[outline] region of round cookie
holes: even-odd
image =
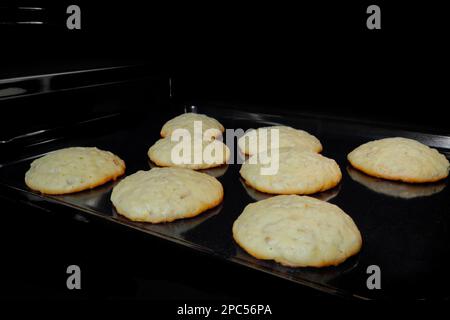
[[[174,130],[179,129],[187,129],[193,137],[195,133],[194,128],[194,123],[197,121],[201,121],[202,128],[202,138],[206,138],[208,140],[220,136],[225,129],[222,124],[215,119],[207,116],[203,114],[191,113],[184,113],[166,122],[163,126],[160,133],[162,137],[170,137]],[[206,137],[203,136],[208,129],[210,134]]]
[[[116,178],[124,174],[125,170],[125,162],[112,153],[107,151],[100,150],[94,147],[71,147],[54,151],[32,162],[30,168],[25,175],[25,184],[32,189],[45,194],[67,194],[93,188]]]
[[[286,126],[272,126],[270,127],[264,127],[249,131],[238,140],[238,145],[241,152],[248,155],[252,155],[266,150],[271,149],[271,130],[278,130],[279,140],[279,148],[288,147],[292,147],[300,150],[316,152],[322,152],[322,146],[319,140],[314,136],[305,131]],[[267,137],[267,143],[263,143],[260,147],[258,141],[259,137]]]
[[[221,203],[223,198],[223,188],[220,182],[215,178],[209,175],[184,168],[154,168],[148,171],[139,171],[125,178],[116,185],[112,191],[111,200],[115,207],[117,212],[131,220],[136,221],[156,223],[169,222],[178,219],[193,217]]]
[[[182,153],[183,141],[172,141],[170,137],[168,138],[162,138],[149,148],[148,153],[149,159],[159,166],[171,166],[182,167],[196,170],[201,169],[207,169],[223,165],[229,160],[230,154],[230,150],[223,142],[214,139],[209,141],[200,139],[191,139],[191,143],[185,147],[190,146],[190,156],[185,163],[180,161],[184,159],[175,159],[173,156],[181,157]],[[172,154],[173,151],[175,155]]]
[[[327,158],[317,153],[306,151],[302,151],[292,148],[271,149],[271,152],[278,152],[279,156],[278,166],[278,170],[276,174],[262,175],[262,169],[270,166],[268,164],[264,164],[257,158],[260,154],[253,155],[241,166],[240,173],[246,183],[255,189],[264,192],[274,194],[311,194],[327,190],[336,186],[340,181],[342,177],[341,171],[337,163],[332,159]]]
[[[235,241],[247,252],[258,259],[273,260],[286,266],[295,267],[322,267],[340,264],[351,256],[359,252],[362,245],[362,240],[360,232],[350,216],[335,205],[311,197],[292,195],[281,195],[247,205],[244,210],[234,223],[232,230]]]
[[[434,182],[448,177],[450,164],[444,155],[439,153],[436,149],[431,148],[417,141],[410,139],[398,137],[377,140],[366,143],[358,147],[349,153],[347,157],[352,166],[360,170],[369,175],[390,180],[398,180],[413,183]]]

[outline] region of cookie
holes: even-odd
[[[196,133],[194,129],[194,122],[201,122],[201,130],[200,132],[203,138],[207,140],[221,136],[225,129],[222,124],[215,119],[207,116],[203,114],[191,113],[184,113],[166,122],[163,126],[160,133],[162,137],[170,137],[175,129],[186,129],[192,136]]]
[[[434,182],[448,177],[450,164],[446,157],[435,149],[429,147],[417,141],[410,139],[398,137],[377,140],[366,143],[358,147],[349,153],[347,157],[352,166],[360,170],[369,175],[390,180],[397,180],[412,183]]]
[[[319,140],[314,136],[305,131],[296,129],[286,126],[272,126],[270,127],[264,127],[249,131],[238,140],[238,145],[241,152],[247,155],[252,155],[272,148],[272,144],[271,140],[272,134],[272,130],[278,131],[278,143],[274,142],[278,147],[276,148],[292,147],[303,151],[322,152],[322,146]],[[260,142],[259,139],[263,139]]]
[[[117,212],[131,220],[135,221],[157,223],[175,221],[173,220],[193,217],[221,203],[223,198],[223,188],[220,182],[215,178],[207,174],[184,168],[175,168],[154,168],[148,171],[139,171],[125,178],[116,185],[112,191],[111,200]]]
[[[107,151],[100,150],[94,147],[71,147],[52,152],[32,162],[30,168],[25,175],[25,182],[28,187],[36,191],[46,194],[64,194],[77,192],[99,186],[124,174],[125,170],[125,162],[112,153]]]
[[[149,148],[148,153],[149,159],[159,166],[172,166],[188,168],[196,170],[201,169],[206,169],[224,165],[229,160],[230,154],[230,150],[225,144],[218,140],[210,140],[210,141],[192,138],[189,145],[184,146],[182,141],[172,141],[170,137],[168,138],[162,138]],[[186,151],[186,159],[183,159],[184,153]],[[190,150],[191,151],[185,150],[185,148]]]
[[[232,230],[234,239],[244,250],[257,259],[272,260],[290,267],[321,267],[337,265],[359,252],[362,245],[362,238],[360,232],[351,217],[335,205],[311,197],[292,195],[281,195],[247,205],[241,214],[234,223]]]
[[[245,161],[240,170],[240,174],[247,184],[259,191],[274,194],[311,194],[327,190],[336,186],[340,181],[342,177],[341,171],[337,163],[332,159],[327,158],[317,153],[307,151],[303,151],[293,148],[280,148],[282,149],[271,150],[271,152],[278,152],[278,169],[275,174],[263,174],[263,168],[267,168],[270,166],[259,159],[260,154],[253,155],[249,159]],[[277,160],[271,155],[273,161]],[[271,165],[276,169],[276,164]]]

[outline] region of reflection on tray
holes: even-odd
[[[81,207],[87,207],[97,211],[99,208],[104,206],[110,202],[110,193],[114,186],[119,183],[124,176],[114,181],[111,181],[104,184],[95,188],[74,193],[69,194],[57,195],[50,195],[42,194],[44,197],[56,200],[56,201],[75,205]],[[45,201],[45,199],[39,200],[30,195],[28,199],[33,199],[33,201]],[[33,193],[41,193],[33,191]]]
[[[360,254],[358,254],[349,258],[338,266],[332,266],[319,268],[311,267],[286,267],[272,260],[265,260],[257,259],[250,255],[236,244],[237,248],[233,259],[243,261],[251,265],[256,265],[260,268],[261,267],[270,271],[270,272],[278,274],[284,278],[293,279],[294,281],[299,278],[308,279],[308,281],[322,284],[325,283],[329,284],[338,277],[340,277],[356,268],[359,263],[359,258]]]
[[[257,201],[267,199],[271,197],[276,196],[276,194],[272,194],[261,192],[246,184],[243,178],[238,179],[240,180],[244,188],[249,196],[253,199]],[[340,184],[335,187],[326,191],[314,194],[308,195],[309,196],[316,198],[323,201],[328,201],[332,199],[337,196],[340,190]]]
[[[396,181],[385,180],[380,178],[372,177],[348,165],[347,171],[351,178],[362,185],[375,192],[386,195],[406,199],[429,196],[440,192],[446,187],[446,183],[442,181],[436,183],[412,184]]]
[[[216,178],[220,177],[224,175],[228,169],[228,164],[225,164],[220,166],[208,169],[197,170],[195,170],[199,172],[208,174]],[[152,168],[158,168],[160,167],[150,160],[148,160],[149,166]]]
[[[222,209],[222,203],[217,206],[202,213],[197,216],[190,218],[176,220],[172,222],[161,223],[155,224],[143,222],[135,222],[117,213],[117,212],[113,206],[112,213],[112,217],[119,221],[126,222],[126,224],[135,226],[140,229],[147,230],[153,232],[157,232],[166,235],[170,237],[178,237],[183,236],[183,234],[201,224],[212,217],[218,214]]]

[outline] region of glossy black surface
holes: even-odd
[[[450,192],[446,180],[437,184],[423,185],[419,189],[399,183],[387,183],[365,176],[348,168],[346,154],[361,143],[377,138],[400,135],[415,138],[436,147],[449,156],[450,138],[361,124],[355,122],[303,114],[291,115],[252,113],[208,105],[198,105],[195,109],[218,119],[227,128],[240,128],[245,129],[274,124],[284,124],[307,130],[319,138],[324,146],[323,155],[336,159],[343,172],[343,179],[339,186],[329,192],[317,196],[339,206],[351,216],[360,229],[363,236],[363,247],[360,253],[339,266],[320,269],[308,268],[287,268],[273,262],[257,260],[240,249],[232,239],[231,228],[233,222],[247,204],[265,196],[245,187],[238,176],[239,165],[231,164],[225,168],[219,168],[219,180],[224,184],[225,200],[220,206],[195,218],[157,225],[135,223],[117,215],[109,200],[113,182],[92,190],[64,196],[43,196],[28,189],[22,180],[31,160],[52,150],[69,146],[94,146],[117,153],[127,164],[127,175],[139,170],[147,170],[151,167],[146,154],[148,149],[159,137],[159,131],[163,123],[172,117],[187,110],[182,105],[151,105],[152,109],[142,113],[127,113],[100,120],[95,125],[76,132],[59,133],[58,139],[27,146],[14,161],[2,164],[0,168],[0,183],[24,198],[27,203],[38,206],[47,203],[58,206],[71,207],[84,216],[94,215],[202,252],[332,294],[358,298],[423,298],[446,297],[450,279],[446,272],[450,251]],[[366,285],[368,265],[378,265],[381,269],[382,290],[368,290]]]

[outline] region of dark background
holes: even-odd
[[[212,2],[178,3],[174,1],[146,4],[136,1],[113,3],[105,1],[60,1],[56,4],[44,1],[18,2],[28,4],[43,4],[47,9],[42,18],[48,24],[37,26],[18,26],[2,25],[0,31],[2,35],[0,77],[119,64],[146,63],[157,71],[168,72],[177,84],[177,95],[182,98],[236,101],[262,106],[266,105],[331,112],[343,115],[375,118],[389,121],[421,124],[446,130],[447,122],[442,113],[445,108],[446,71],[448,67],[447,30],[444,6],[430,2],[368,2],[348,3],[344,1],[272,2]],[[379,4],[382,12],[382,30],[368,30],[366,26],[366,9],[369,4]],[[81,8],[82,30],[67,30],[65,10],[68,4],[78,4]]]
[[[3,1],[0,6],[0,17],[7,22],[17,17],[17,12],[4,9],[22,4],[46,6],[46,13],[41,17],[48,24],[31,26],[4,23],[0,25],[0,79],[22,76],[125,64],[144,64],[156,74],[168,75],[173,78],[175,98],[185,101],[205,100],[224,101],[259,109],[271,108],[307,111],[421,127],[425,131],[449,134],[450,128],[445,111],[448,107],[447,89],[448,85],[448,37],[444,8],[435,3],[387,2],[350,3],[342,1],[288,2],[212,2],[146,4],[136,1],[113,3],[102,1],[14,2]],[[163,257],[164,251],[155,240],[145,240],[111,226],[89,224],[30,211],[27,207],[9,203],[2,211],[8,218],[3,223],[2,243],[8,243],[2,273],[5,277],[1,298],[64,298],[129,298],[137,296],[156,299],[221,298],[263,298],[266,292],[259,290],[258,284],[278,285],[263,275],[253,278],[246,270],[222,269],[228,275],[211,286],[218,279],[198,267],[201,263],[188,265],[186,274],[175,276],[177,260],[189,261],[194,253],[181,251],[156,263],[148,259],[139,259],[139,252],[130,251],[131,244],[142,241],[155,249],[152,256]],[[73,260],[80,261],[91,283],[81,294],[68,292],[61,283],[67,275],[58,268]],[[16,128],[25,110],[38,108],[49,117],[55,116],[51,111],[65,106],[27,103],[18,103],[15,108],[2,108],[2,133]],[[67,30],[65,26],[65,9],[70,3],[81,6],[81,30]],[[381,6],[382,30],[367,30],[365,10],[370,3]],[[286,285],[283,297],[293,294],[305,297],[321,296],[308,290],[301,292]],[[237,294],[234,289],[239,279],[247,279],[249,285]],[[7,226],[18,226],[17,213],[32,223],[11,229]],[[206,260],[204,265],[219,270],[222,265]],[[80,243],[79,233],[90,239]],[[147,276],[150,267],[158,276]],[[34,266],[35,273],[28,274],[30,264]],[[71,107],[70,114],[78,113]],[[118,265],[123,272],[117,274]],[[273,294],[269,298],[281,297]]]

